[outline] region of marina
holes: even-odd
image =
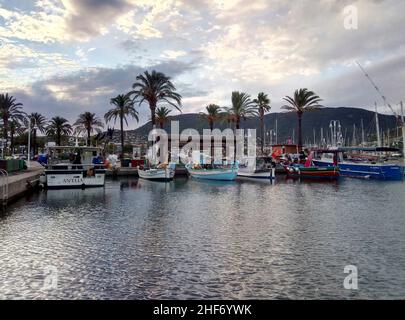
[[[374,1],[304,0],[293,2],[271,0],[157,1],[113,0],[0,0],[0,300],[143,300],[124,303],[141,319],[192,318],[258,318],[261,310],[268,317],[274,313],[271,305],[258,300],[404,300],[405,296],[405,101],[403,85],[405,78],[405,33],[399,30],[404,21],[405,1],[395,0]],[[298,311],[282,303],[280,312]],[[103,313],[111,306],[92,308]],[[350,312],[343,306],[339,312]]]

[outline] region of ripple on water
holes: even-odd
[[[127,179],[107,182],[105,189],[51,191],[38,193],[11,206],[7,215],[0,218],[0,298],[26,299],[53,298],[96,299],[224,299],[345,298],[405,298],[405,204],[403,183],[379,183],[371,181],[343,180],[339,183],[318,183],[280,182],[275,185],[247,183],[209,183],[183,179],[167,184]],[[359,290],[352,292],[343,289],[344,265],[353,264],[359,268]],[[57,267],[58,281],[56,289],[44,289],[45,269],[50,266]]]

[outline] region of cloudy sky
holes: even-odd
[[[209,102],[225,106],[229,105],[232,90],[246,91],[254,96],[261,91],[268,93],[272,101],[273,111],[280,111],[283,96],[292,94],[296,88],[307,87],[323,97],[326,107],[351,106],[370,108],[375,102],[383,103],[355,63],[356,59],[364,66],[393,105],[404,99],[405,69],[405,39],[404,24],[405,0],[299,0],[295,1],[273,0],[7,0],[0,0],[0,92],[8,92],[22,102],[27,112],[40,112],[47,116],[62,115],[73,122],[82,111],[92,111],[102,117],[108,108],[110,97],[129,91],[137,75],[146,70],[158,70],[170,76],[183,97],[183,112],[200,112]],[[358,28],[347,29],[347,23],[352,23],[353,7],[358,11]],[[141,124],[148,120],[149,114],[145,106],[140,106]],[[130,128],[139,126],[132,120]]]

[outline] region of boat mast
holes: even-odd
[[[401,114],[402,130],[402,136],[403,152],[403,156],[405,159],[405,120],[403,107],[403,103],[401,100],[400,104],[401,110]]]
[[[375,101],[375,116],[376,126],[377,142],[377,147],[381,147],[381,141],[379,125],[379,121],[377,109],[377,104]]]
[[[316,142],[316,135],[315,128],[313,128],[313,133],[314,141],[313,145],[315,148]]]
[[[356,139],[356,126],[354,123],[353,128],[353,136],[352,145],[355,146],[356,146],[357,142]]]
[[[320,140],[321,138],[320,143],[320,147],[323,147],[324,143],[323,139],[324,141],[323,134],[323,127],[320,128],[320,133],[321,137]]]
[[[362,136],[362,145],[364,148],[365,144],[365,138],[364,129],[363,118],[361,118],[361,122]]]

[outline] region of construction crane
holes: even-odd
[[[390,109],[393,114],[395,115],[396,119],[399,119],[402,126],[402,131],[403,151],[403,155],[405,159],[405,121],[402,101],[400,102],[401,114],[398,114],[392,107],[388,102],[386,97],[375,83],[373,80],[357,60],[356,63],[359,67],[365,76],[380,96],[382,99],[385,105],[386,106]]]

